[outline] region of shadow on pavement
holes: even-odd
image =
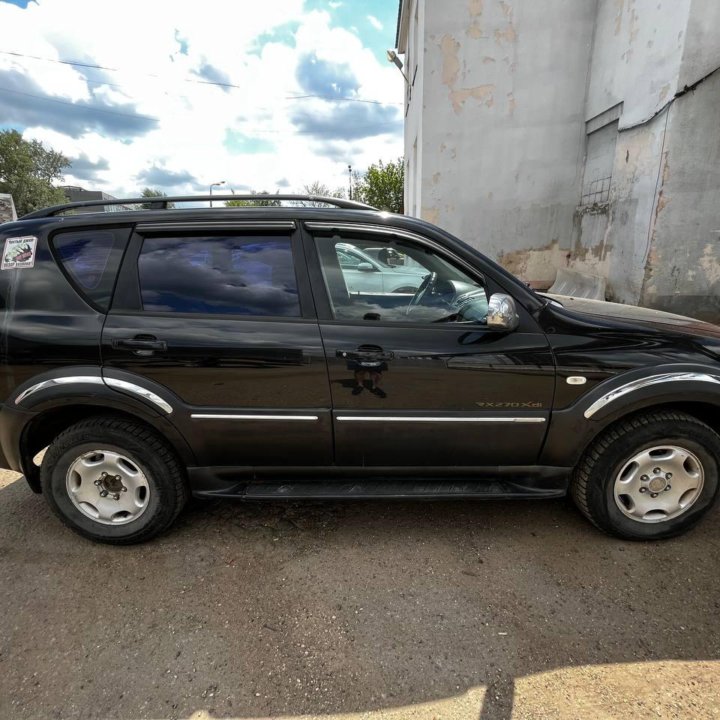
[[[504,501],[307,503],[248,504],[214,501],[193,506],[166,536],[143,546],[116,548],[93,544],[67,531],[22,481],[0,489],[0,717],[186,718],[203,711],[203,717],[236,718],[364,712],[369,717],[444,717],[442,711],[424,715],[423,704],[464,697],[473,706],[463,718],[541,717],[536,708],[554,706],[563,687],[580,687],[577,678],[624,685],[603,671],[587,674],[587,666],[672,660],[709,661],[720,658],[718,554],[720,539],[717,511],[686,537],[660,543],[627,543],[600,535],[565,502]],[[527,677],[560,669],[572,674],[559,685],[549,676],[528,686]],[[692,669],[689,677],[667,703],[692,700]],[[526,687],[540,705],[526,712],[517,689]],[[634,666],[627,672],[635,686],[652,680]],[[627,686],[628,702],[642,702],[642,694]],[[627,716],[640,716],[642,708],[630,704]],[[702,673],[715,673],[718,665],[706,664]]]

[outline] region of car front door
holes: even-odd
[[[520,324],[513,332],[494,331],[485,324],[489,294],[503,290],[495,280],[473,269],[428,239],[408,232],[393,234],[387,227],[315,222],[306,224],[306,247],[328,365],[333,405],[336,463],[341,466],[478,466],[523,466],[535,464],[544,439],[552,405],[555,371],[549,344],[531,316],[519,306]],[[408,257],[408,264],[424,266],[423,283],[414,295],[349,291],[337,251],[344,242],[375,247],[382,244]]]
[[[299,234],[293,221],[201,225],[162,222],[138,225],[126,252],[113,302],[104,327],[102,350],[104,373],[122,391],[122,381],[153,392],[169,405],[169,416],[192,445],[199,465],[244,467],[322,465],[332,462],[332,438],[329,389],[325,361]]]

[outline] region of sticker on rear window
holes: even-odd
[[[25,236],[23,237],[7,238],[5,244],[2,258],[1,269],[4,270],[30,268],[34,266],[37,242],[37,238],[33,236]]]

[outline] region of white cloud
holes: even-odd
[[[377,29],[378,31],[382,31],[384,27],[382,23],[381,23],[379,19],[372,15],[367,15],[367,19],[371,25]]]
[[[332,26],[328,12],[304,10],[302,0],[279,0],[242,9],[247,0],[215,0],[211,13],[191,3],[174,0],[125,0],[122,12],[110,13],[106,4],[91,0],[40,1],[24,10],[0,2],[0,27],[5,28],[2,50],[58,60],[74,60],[119,71],[78,67],[0,53],[0,124],[25,126],[25,136],[37,138],[79,161],[84,171],[66,175],[66,182],[127,196],[134,194],[147,183],[138,175],[155,167],[152,178],[194,179],[164,190],[184,192],[205,188],[211,181],[226,180],[228,185],[275,191],[282,180],[294,190],[317,179],[332,186],[345,186],[348,162],[357,167],[401,155],[402,77],[385,64],[353,32]],[[326,73],[341,72],[347,94],[335,93],[333,102],[305,95],[328,95],[336,85],[328,84],[328,92],[311,92],[298,81],[297,69],[313,55]],[[225,88],[201,83],[208,77],[218,77],[237,87]],[[312,77],[318,87],[331,79],[318,72]],[[339,96],[387,104],[340,101]],[[68,18],[82,18],[82,22],[68,22]],[[49,94],[56,102],[41,99]]]

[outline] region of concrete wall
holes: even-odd
[[[676,100],[669,110],[662,170],[651,231],[649,256],[645,270],[642,303],[652,306],[720,323],[720,71],[715,73],[689,93]]]
[[[699,81],[709,68],[720,66],[720,23],[709,33],[707,24],[720,19],[720,4],[699,0],[679,0],[673,3],[638,0],[622,2],[599,0],[586,110],[589,121],[621,102],[608,202],[594,207],[581,203],[576,215],[570,267],[607,277],[608,299],[663,308],[718,321],[719,278],[713,274],[708,246],[713,229],[720,230],[717,199],[720,189],[717,148],[720,137],[720,95],[709,80],[687,95],[684,88]],[[594,160],[588,152],[586,172]],[[613,132],[610,124],[602,131]]]
[[[498,259],[528,280],[553,282],[556,267],[570,250],[574,212],[577,204],[584,149],[584,101],[596,0],[549,0],[541,3],[518,0],[473,0],[454,3],[425,3],[425,47],[420,214]]]
[[[8,194],[0,194],[0,223],[17,220],[16,212],[12,196]]]
[[[675,94],[678,84],[686,30],[692,0],[598,0],[594,40],[587,100],[586,119],[592,118],[618,103],[623,101],[623,110],[619,129],[650,119]]]
[[[715,252],[720,236],[720,81],[713,72],[720,67],[720,2],[713,0],[469,0],[454,3],[420,1],[422,22],[416,26],[424,40],[424,62],[420,66],[422,89],[418,102],[407,107],[406,152],[411,200],[406,211],[435,222],[476,246],[527,281],[549,287],[558,268],[568,267],[607,278],[608,299],[651,305],[720,321],[720,252]],[[404,0],[403,13],[410,38],[413,0]]]

